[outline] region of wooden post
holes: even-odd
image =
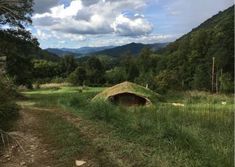
[[[216,75],[216,80],[215,78],[216,82],[216,92],[218,95],[219,91],[219,86],[218,81],[219,75],[217,71],[215,77]]]
[[[212,62],[213,60],[212,65],[212,94],[214,91],[214,81],[215,67],[215,57],[213,57]]]

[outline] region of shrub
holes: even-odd
[[[223,74],[220,78],[220,84],[221,82],[220,88],[222,92],[226,93],[233,92],[234,90],[234,83],[232,78],[230,74],[228,73]]]
[[[71,73],[67,79],[68,82],[74,85],[83,85],[85,81],[87,78],[86,70],[84,68],[80,67],[77,67],[75,71]]]
[[[14,98],[18,95],[11,81],[8,79],[2,76],[0,76],[1,77],[0,84],[0,121],[0,129],[1,129],[5,130],[8,126],[9,121],[15,119],[18,114],[18,108],[16,104],[14,102]]]

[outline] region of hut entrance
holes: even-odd
[[[110,101],[115,104],[119,104],[127,106],[141,106],[146,105],[148,101],[145,98],[132,93],[119,93],[121,94],[117,94],[110,97],[109,98]]]

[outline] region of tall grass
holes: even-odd
[[[82,117],[91,120],[97,128],[101,128],[105,131],[111,131],[107,134],[107,139],[101,138],[98,143],[104,147],[108,147],[108,143],[121,141],[125,144],[119,146],[123,149],[111,154],[123,157],[124,166],[172,166],[179,167],[183,166],[188,167],[192,166],[195,167],[229,167],[234,165],[233,161],[234,151],[234,122],[233,97],[225,95],[212,95],[208,93],[200,92],[187,92],[170,94],[166,96],[167,103],[159,103],[151,107],[137,107],[128,108],[121,106],[116,106],[107,102],[98,101],[94,102],[89,101],[97,92],[88,91],[81,93],[60,94],[61,96],[52,94],[41,97],[49,97],[51,101],[56,101],[57,104],[62,105]],[[172,102],[179,102],[185,104],[185,107],[176,107],[171,105]],[[226,105],[221,104],[225,100]]]
[[[165,104],[161,104],[151,107],[127,108],[120,106],[115,106],[107,102],[103,102],[99,101],[85,105],[85,101],[79,103],[84,104],[81,106],[70,104],[75,109],[92,120],[100,121],[110,125],[115,129],[115,135],[117,135],[121,138],[149,148],[154,152],[151,157],[160,154],[169,158],[168,161],[171,162],[169,166],[180,166],[181,162],[190,166],[201,166],[226,167],[233,166],[233,150],[234,146],[233,141],[234,131],[234,114],[231,106],[223,106],[217,102],[210,104],[210,99],[202,100],[197,97],[196,100],[192,98],[190,102],[186,103],[186,107],[179,108]],[[171,156],[169,155],[169,151],[174,154]],[[73,104],[77,104],[74,100]],[[157,149],[164,149],[160,151]]]

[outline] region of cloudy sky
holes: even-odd
[[[120,45],[132,42],[150,43],[163,42],[169,42],[173,41],[182,35],[188,32],[210,17],[234,4],[232,0],[35,0],[33,19],[33,25],[29,28],[38,39],[42,48],[55,47],[59,48],[63,47],[72,48],[77,48],[85,46],[97,46]]]

